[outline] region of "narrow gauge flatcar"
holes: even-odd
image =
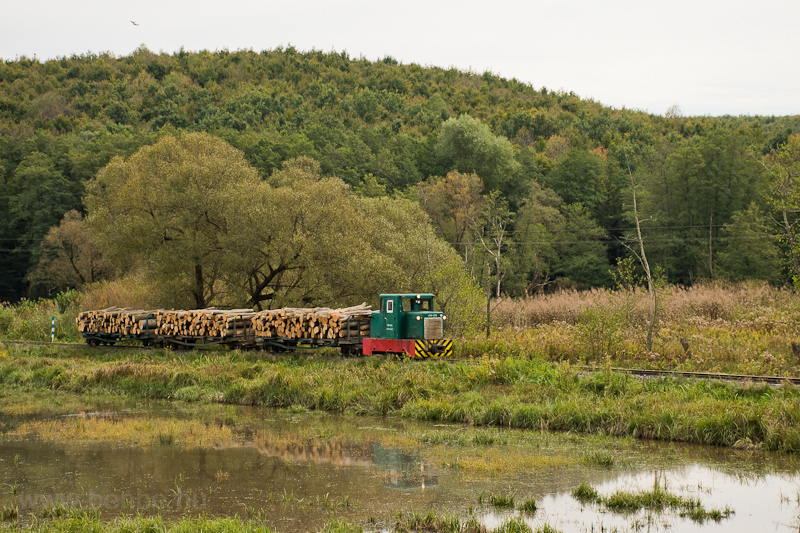
[[[344,355],[392,353],[415,357],[445,357],[453,354],[452,340],[444,338],[445,317],[441,311],[434,311],[434,294],[380,294],[380,309],[374,311],[365,304],[341,309],[319,308],[287,308],[257,312],[250,309],[219,310],[211,309],[183,311],[153,310],[136,310],[113,308],[81,313],[77,320],[78,328],[88,345],[113,344],[123,341],[138,341],[145,345],[195,347],[214,345],[224,345],[236,348],[252,348],[279,351],[338,347]]]

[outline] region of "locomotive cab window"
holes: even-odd
[[[432,311],[432,303],[431,299],[422,299],[419,304],[419,310],[422,311]]]
[[[390,299],[387,299],[386,302],[386,314],[393,313],[393,307],[394,301]]]
[[[412,310],[412,301],[410,297],[405,297],[401,299],[401,307],[403,312],[411,312]]]

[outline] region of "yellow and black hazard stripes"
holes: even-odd
[[[415,351],[414,356],[426,358],[433,357],[448,357],[453,355],[453,344],[451,339],[441,339],[439,340],[417,340],[415,343]]]

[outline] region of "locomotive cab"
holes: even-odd
[[[445,315],[440,311],[434,311],[434,294],[380,294],[380,310],[372,312],[369,338],[364,339],[364,353],[368,355],[374,353],[404,353],[411,357],[436,357],[452,355],[452,340],[443,339]]]

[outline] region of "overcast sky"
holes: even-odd
[[[250,49],[257,51],[290,45],[300,50],[347,51],[351,56],[377,60],[389,55],[401,62],[491,73],[529,83],[536,88],[563,89],[617,108],[639,109],[660,115],[676,103],[685,115],[800,115],[800,0],[674,0],[670,1],[626,0],[517,1],[513,0],[407,0],[403,2],[368,0],[139,0],[127,2],[108,0],[8,0],[0,18],[0,58],[11,60],[24,56],[46,59],[90,52],[128,55],[141,45],[155,52]]]

